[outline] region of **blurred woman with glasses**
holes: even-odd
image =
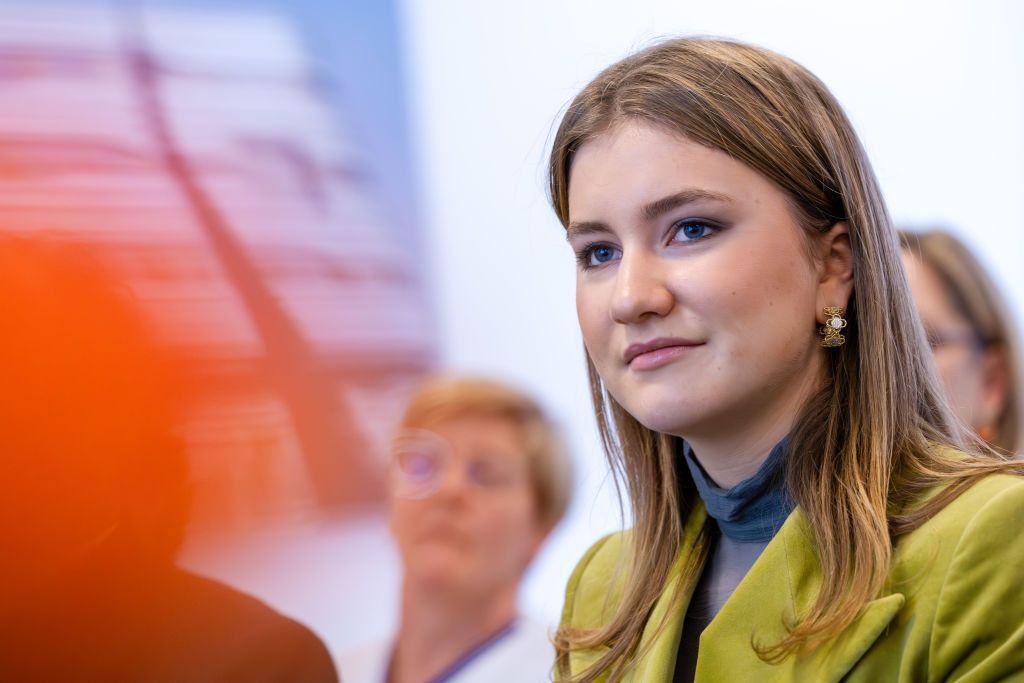
[[[949,233],[933,230],[925,232],[900,232],[902,254],[910,285],[952,407],[957,417],[993,447],[1012,453],[1024,452],[1024,415],[1021,352],[1008,306],[982,266],[964,245]]]
[[[341,659],[342,678],[348,683],[532,682],[549,680],[555,653],[544,628],[520,616],[516,605],[519,586],[531,561],[566,509],[571,491],[568,461],[551,422],[533,400],[508,386],[488,380],[439,376],[422,384],[412,398],[393,443],[390,470],[390,524],[403,567],[400,625],[393,641],[374,645]]]

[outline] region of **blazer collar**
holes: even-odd
[[[751,647],[752,642],[767,644],[779,641],[785,634],[785,623],[792,623],[812,605],[822,581],[811,530],[801,510],[797,507],[763,552],[700,638],[696,680],[837,681],[845,676],[885,630],[905,602],[904,595],[894,593],[870,602],[856,620],[830,642],[809,653],[788,657],[775,665],[760,659]],[[641,643],[641,648],[650,647],[638,663],[633,677],[635,681],[671,683],[683,620],[696,583],[690,580],[677,600],[673,600],[672,591],[665,589],[656,604]],[[668,584],[672,585],[679,576],[707,517],[702,503],[698,502],[684,528],[684,538]],[[669,619],[659,634],[656,629],[667,613]]]
[[[697,499],[694,508],[688,516],[684,526],[682,543],[665,588],[657,601],[643,633],[640,646],[642,652],[648,647],[638,663],[631,680],[672,683],[676,655],[684,617],[696,585],[695,579],[680,587],[681,593],[677,598],[669,588],[675,585],[684,569],[686,560],[693,553],[701,531],[709,517],[703,502]],[[658,627],[664,623],[664,627],[659,632]]]

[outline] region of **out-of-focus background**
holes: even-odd
[[[724,35],[759,43],[801,61],[833,89],[859,131],[899,225],[948,227],[980,254],[1024,321],[1024,221],[1016,208],[1024,173],[1024,8],[1013,1],[840,3],[720,0],[712,3],[521,0],[517,4],[444,0],[137,0],[25,0],[0,2],[0,231],[49,235],[101,245],[170,345],[199,364],[205,380],[182,429],[189,444],[194,499],[181,565],[234,585],[310,626],[334,652],[386,636],[396,622],[399,572],[383,510],[383,467],[387,437],[409,388],[423,373],[440,368],[487,374],[511,381],[537,395],[564,428],[577,466],[575,501],[530,572],[522,594],[522,609],[551,624],[556,620],[566,578],[585,547],[623,522],[596,438],[573,302],[574,262],[545,196],[545,153],[560,111],[597,70],[660,37],[684,34]]]

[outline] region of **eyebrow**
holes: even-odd
[[[652,221],[666,213],[685,205],[699,201],[715,201],[727,203],[731,201],[728,196],[703,189],[688,189],[671,194],[648,203],[641,209],[640,214],[644,221]],[[599,221],[582,221],[570,223],[566,231],[566,238],[596,233],[610,232],[610,229],[606,223]]]

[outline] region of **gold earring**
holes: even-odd
[[[844,313],[844,309],[840,307],[825,307],[824,311],[826,318],[825,324],[819,328],[819,334],[823,336],[819,343],[823,347],[836,347],[841,346],[846,342],[846,338],[840,331],[847,326],[848,321],[842,317]]]

